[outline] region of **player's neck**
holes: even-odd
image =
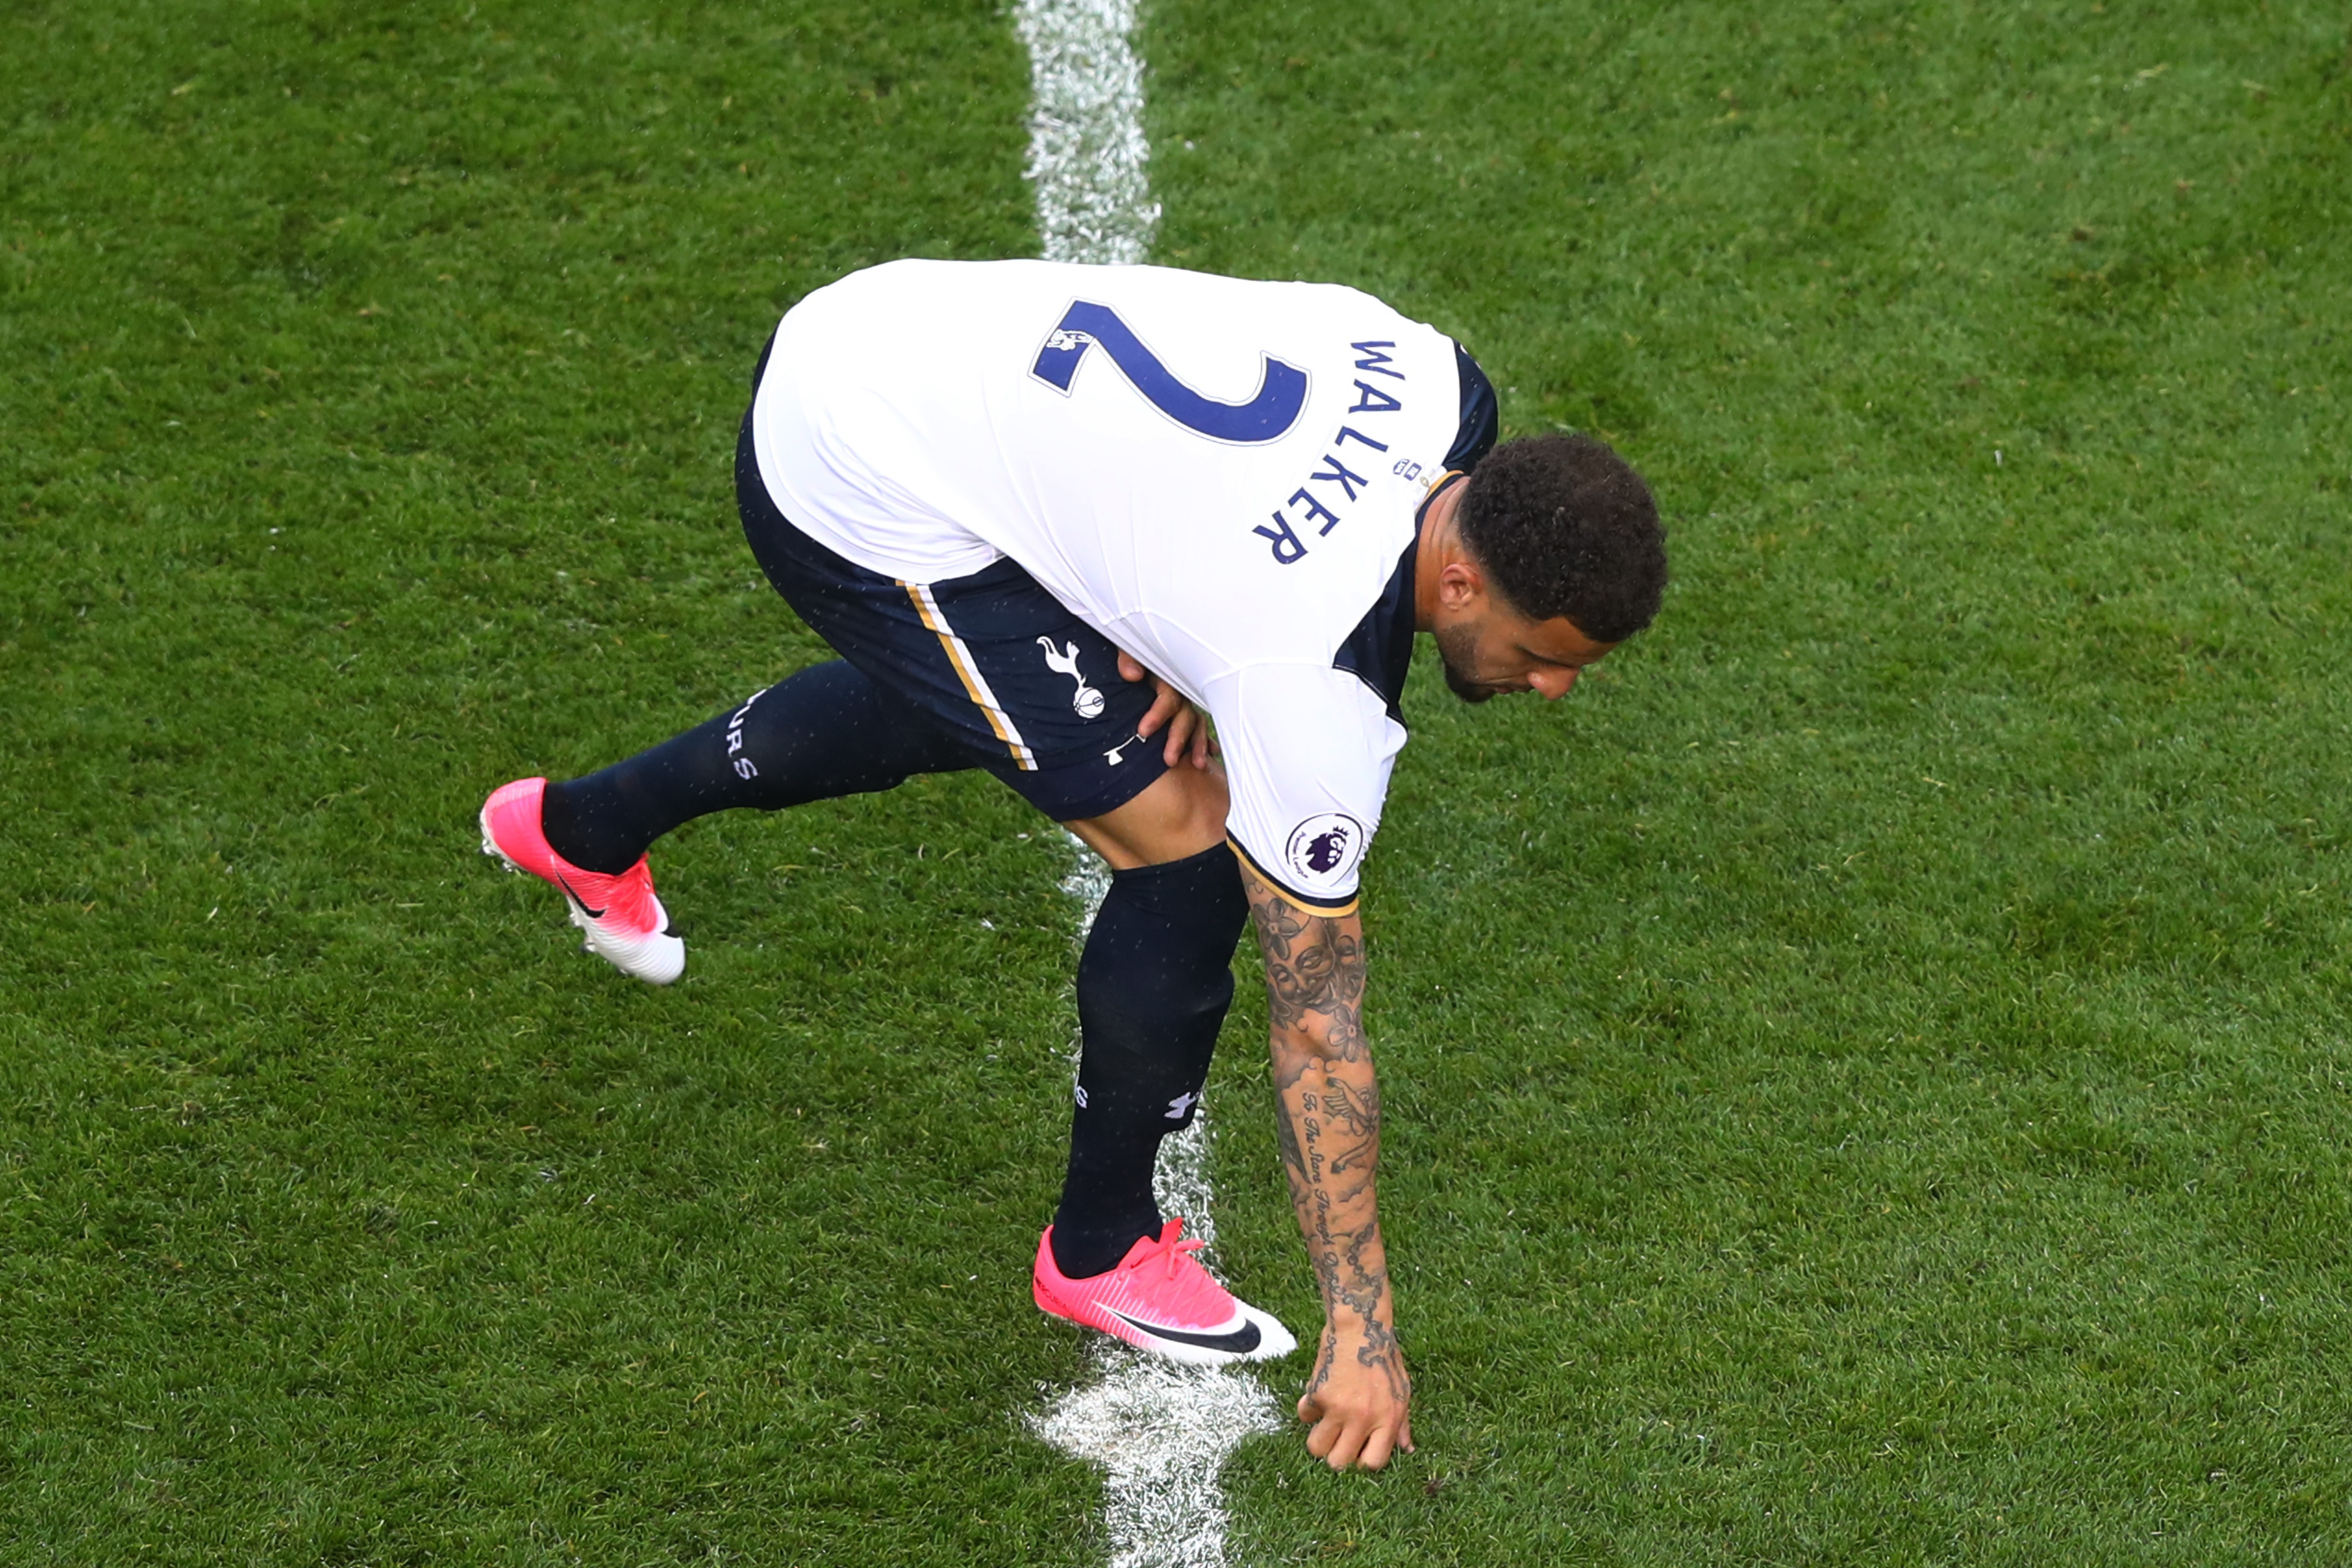
[[[1433,630],[1440,575],[1445,566],[1460,557],[1461,548],[1454,518],[1465,485],[1460,475],[1444,481],[1440,489],[1425,504],[1420,515],[1414,567],[1415,630],[1424,632]]]

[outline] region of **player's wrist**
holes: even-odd
[[[1377,1306],[1368,1312],[1346,1304],[1326,1302],[1326,1324],[1335,1335],[1344,1340],[1360,1342],[1376,1339],[1392,1341],[1394,1337],[1392,1302],[1384,1295]]]

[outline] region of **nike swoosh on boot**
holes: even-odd
[[[1244,1322],[1241,1329],[1223,1333],[1205,1333],[1184,1331],[1147,1322],[1113,1309],[1113,1314],[1139,1331],[1160,1339],[1236,1354],[1244,1354],[1257,1348],[1260,1342],[1260,1330],[1255,1322]]]
[[[589,907],[572,887],[567,879],[559,874],[556,879],[566,894],[582,911],[591,919],[603,919],[608,910]]]

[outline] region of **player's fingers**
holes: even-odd
[[[1212,746],[1211,727],[1203,716],[1197,725],[1192,741],[1192,764],[1195,769],[1206,771]]]
[[[1411,1453],[1416,1451],[1412,1438],[1409,1415],[1400,1425],[1398,1445],[1404,1452]]]
[[[1193,736],[1200,724],[1198,714],[1186,703],[1170,722],[1162,761],[1170,769],[1178,766],[1187,748],[1194,743]]]
[[[1334,1471],[1344,1471],[1354,1463],[1365,1442],[1367,1423],[1360,1416],[1342,1424],[1339,1417],[1335,1415],[1327,1418],[1326,1424],[1340,1427],[1339,1433],[1320,1456]],[[1310,1439],[1310,1452],[1314,1447]]]
[[[1154,734],[1175,714],[1185,707],[1184,698],[1164,682],[1160,682],[1156,697],[1138,726],[1138,736],[1148,738]]]
[[[1122,679],[1131,683],[1143,679],[1149,672],[1141,664],[1125,650],[1121,649],[1118,651],[1118,668]]]
[[[1365,1470],[1377,1470],[1383,1468],[1389,1461],[1394,1446],[1394,1430],[1384,1422],[1375,1427],[1365,1443],[1357,1462]]]

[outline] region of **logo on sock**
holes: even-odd
[[[1190,1091],[1174,1098],[1169,1103],[1169,1109],[1165,1114],[1168,1120],[1181,1121],[1199,1099],[1198,1091]]]
[[[1074,1085],[1075,1100],[1078,1108],[1083,1109],[1087,1108],[1088,1104],[1088,1097],[1082,1084]]]
[[[1082,720],[1092,720],[1101,715],[1106,706],[1103,694],[1086,681],[1078,668],[1079,648],[1074,641],[1057,652],[1054,639],[1039,636],[1035,640],[1044,651],[1046,664],[1051,670],[1072,677],[1076,685],[1072,700],[1074,710]]]
[[[730,716],[726,735],[727,750],[733,769],[740,777],[747,781],[757,776],[759,771],[750,758],[740,754],[743,750],[742,726],[752,707],[769,689],[763,689],[749,697],[742,706]]]

